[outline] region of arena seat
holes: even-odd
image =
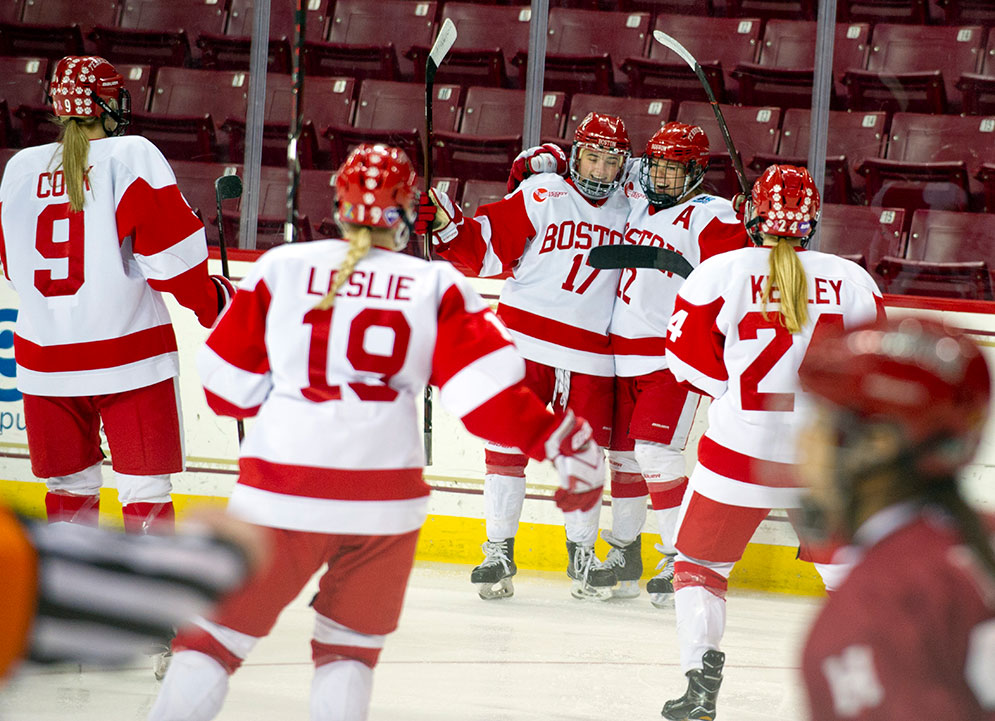
[[[761,107],[722,105],[721,109],[731,136],[746,168],[747,181],[751,183],[760,172],[750,173],[750,162],[756,154],[773,154],[778,146],[778,128],[780,124],[781,109],[776,107]],[[710,150],[710,165],[706,175],[706,185],[711,185],[712,192],[725,197],[730,197],[740,191],[727,150],[712,109],[709,103],[687,101],[680,104],[675,120],[704,127],[709,140]]]
[[[916,210],[912,218],[907,247],[904,257],[909,260],[940,263],[984,261],[991,272],[995,270],[995,215],[931,210]]]
[[[956,90],[956,83],[963,73],[976,73],[984,40],[984,29],[979,26],[920,26],[882,23],[873,27],[871,49],[866,70],[851,69],[844,74],[844,82],[848,92],[847,108],[851,110],[885,110],[891,112],[921,112],[942,113],[959,110],[960,98]]]
[[[17,23],[22,21],[22,17],[24,0],[11,0],[10,2],[0,3],[0,22],[9,23]]]
[[[991,276],[988,265],[983,261],[951,262],[933,262],[909,260],[887,256],[880,261],[876,270],[882,281],[882,292],[892,294],[917,295],[967,300],[993,300]]]
[[[854,261],[869,271],[880,285],[883,281],[875,275],[875,269],[884,256],[903,257],[905,249],[905,238],[903,231],[905,211],[899,208],[873,208],[862,206],[826,203],[822,206],[820,219],[817,229],[817,247],[820,251],[836,254]]]
[[[224,175],[234,174],[243,175],[243,169],[240,165],[190,161],[177,159],[170,161],[178,187],[190,206],[198,215],[204,224],[209,245],[218,245],[218,232],[216,224],[216,194],[213,181]],[[237,201],[227,201],[226,207],[237,208]],[[235,239],[227,238],[230,244]]]
[[[955,84],[962,94],[962,113],[970,115],[988,115],[995,114],[995,33],[990,30],[987,44],[982,53],[981,63],[977,73],[963,73]]]
[[[575,94],[571,101],[562,138],[571,142],[578,123],[591,111],[618,116],[622,118],[632,145],[633,155],[640,155],[650,137],[659,129],[662,124],[669,121],[673,115],[674,103],[668,99],[657,99],[618,97],[582,94]]]
[[[652,27],[677,38],[698,61],[705,73],[716,97],[721,103],[734,100],[736,85],[731,79],[731,71],[741,62],[753,62],[757,56],[762,24],[758,18],[716,18],[692,15],[687,16],[663,14],[657,16]],[[629,76],[630,94],[639,97],[666,97],[676,101],[691,100],[708,100],[699,80],[683,60],[663,45],[651,40],[645,57],[640,57],[630,50],[622,66]]]
[[[767,21],[760,47],[759,59],[756,63],[746,62],[738,64],[731,73],[738,83],[738,95],[741,103],[749,105],[777,105],[783,107],[811,108],[816,27],[815,21],[775,20]],[[833,107],[842,107],[845,94],[842,78],[848,68],[865,68],[869,48],[868,41],[871,26],[865,23],[837,23],[833,55]]]
[[[726,12],[729,17],[757,17],[767,20],[777,18],[782,19],[815,20],[816,0],[726,0]]]
[[[0,126],[0,139],[3,145],[20,147],[26,143],[33,144],[32,129],[25,133],[23,123],[15,124],[13,120],[20,108],[39,108],[46,107],[46,83],[48,60],[41,57],[0,57]]]
[[[302,55],[306,71],[309,75],[349,75],[360,79],[409,80],[414,78],[414,64],[406,55],[413,45],[431,46],[434,37],[434,22],[438,7],[438,2],[410,2],[406,0],[337,0],[328,25],[328,34],[322,42],[311,41],[305,44]]]
[[[925,25],[929,20],[929,10],[927,0],[842,0],[837,6],[837,20],[841,22],[894,23],[907,23]]]
[[[941,7],[943,11],[943,23],[950,25],[975,24],[985,25],[990,28],[995,24],[995,7],[990,0],[943,0]]]

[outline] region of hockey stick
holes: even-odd
[[[671,250],[650,246],[628,245],[609,245],[594,248],[589,252],[588,263],[591,267],[600,269],[639,268],[651,268],[670,272],[683,278],[687,278],[694,268],[681,254]]]
[[[284,240],[289,243],[297,240],[297,201],[301,170],[298,154],[298,145],[302,129],[303,71],[301,65],[301,52],[306,26],[306,9],[304,0],[297,0],[295,10],[295,25],[292,55],[291,54],[293,112],[291,119],[287,153],[288,167],[287,216],[284,231]]]
[[[219,234],[219,247],[223,276],[230,281],[230,276],[224,231],[224,225],[222,215],[222,200],[241,198],[243,185],[240,177],[233,174],[220,176],[215,181],[215,185],[217,209],[217,222]],[[237,431],[240,446],[244,436],[244,422],[238,418],[237,423]]]
[[[446,18],[435,40],[426,60],[425,77],[425,106],[426,130],[424,143],[425,189],[426,194],[432,186],[433,176],[432,148],[433,128],[433,88],[436,72],[457,39],[457,31],[451,19]],[[426,385],[424,395],[423,432],[426,461],[426,465],[432,465],[432,385]],[[431,261],[431,252],[432,222],[429,222],[424,239],[423,254],[425,259]]]
[[[730,156],[741,191],[744,195],[749,196],[750,188],[746,180],[741,158],[733,143],[727,124],[704,71],[690,52],[674,38],[659,30],[655,30],[653,36],[655,40],[675,53],[690,66],[702,84],[715,116],[727,150]]]

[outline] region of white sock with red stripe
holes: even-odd
[[[316,668],[311,688],[310,707],[310,721],[363,721],[367,718],[371,695],[373,670],[362,662],[345,659],[322,665]]]
[[[488,540],[499,541],[514,537],[517,533],[526,493],[525,477],[486,474],[484,481],[484,510],[486,529]]]
[[[149,714],[148,721],[211,721],[220,711],[228,691],[229,675],[219,662],[210,656],[196,651],[186,650],[174,654],[156,700]]]
[[[635,540],[642,531],[647,515],[647,496],[625,497],[612,496],[612,535],[620,544],[627,545]]]

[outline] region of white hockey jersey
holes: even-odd
[[[677,296],[666,340],[667,363],[676,378],[713,397],[708,413],[708,427],[699,445],[694,488],[708,497],[735,505],[774,508],[796,507],[799,495],[790,464],[795,463],[798,437],[807,422],[810,403],[801,390],[797,372],[814,332],[821,327],[840,324],[848,328],[872,320],[884,311],[881,295],[869,274],[853,262],[832,255],[806,250],[798,251],[809,285],[808,323],[799,333],[791,334],[782,326],[777,302],[768,303],[766,320],[760,296],[767,276],[770,248],[750,247],[721,254],[702,263],[691,273]]]
[[[170,291],[180,303],[194,310],[202,324],[209,327],[218,314],[218,295],[207,271],[207,247],[203,225],[183,199],[167,161],[150,141],[136,135],[90,141],[89,176],[83,211],[71,213],[61,163],[61,145],[54,143],[21,150],[8,162],[0,186],[0,261],[20,300],[14,342],[18,388],[25,393],[46,396],[79,396],[105,394],[143,387],[177,375],[176,339],[160,291]]]
[[[624,232],[624,243],[664,248],[679,253],[694,267],[711,256],[730,250],[746,247],[748,240],[743,223],[737,218],[730,201],[710,195],[700,195],[670,208],[656,209],[649,203],[637,181],[628,180],[624,186],[630,209]],[[611,321],[610,332],[615,359],[616,376],[639,376],[666,368],[665,347],[666,330],[674,307],[674,300],[685,279],[668,271],[630,268],[622,270]]]
[[[612,376],[614,367],[608,331],[620,271],[592,269],[586,262],[591,247],[620,243],[629,205],[619,190],[597,205],[586,199],[569,180],[554,174],[539,174],[527,179],[505,199],[479,207],[476,217],[465,219],[451,248],[442,255],[460,260],[479,276],[495,276],[508,269],[513,273],[502,288],[498,313],[510,331],[523,357],[546,365],[592,375]]]
[[[505,445],[520,447],[537,460],[546,457],[541,445],[557,420],[522,383],[525,365],[507,333],[488,306],[452,266],[376,248],[358,263],[330,310],[314,310],[349,248],[343,240],[327,240],[281,246],[266,253],[256,262],[198,355],[198,365],[209,403],[217,413],[238,417],[259,416],[241,445],[240,476],[229,503],[230,512],[261,525],[306,531],[359,534],[398,534],[419,528],[426,516],[429,487],[423,482],[424,448],[418,424],[423,387],[429,382],[440,387],[441,404],[462,420],[470,432]]]

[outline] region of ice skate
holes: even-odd
[[[655,549],[665,554],[656,567],[657,575],[648,581],[646,586],[652,605],[657,608],[668,608],[673,606],[674,598],[674,590],[673,583],[675,554],[665,553],[662,545],[656,544]]]
[[[702,660],[703,668],[687,671],[688,687],[683,696],[666,702],[661,712],[663,717],[672,721],[712,721],[716,716],[716,699],[721,683],[725,654],[716,650],[709,650],[704,653]]]
[[[569,561],[567,571],[568,576],[573,580],[571,595],[578,599],[586,599],[605,600],[612,597],[612,588],[618,583],[614,571],[608,568],[597,558],[593,546],[587,546],[567,541],[567,546]]]
[[[514,562],[514,537],[500,541],[495,542],[487,541],[481,546],[485,556],[485,560],[471,571],[471,582],[477,586],[480,599],[488,600],[511,597],[514,593],[512,578],[517,572],[517,568]]]
[[[153,673],[156,680],[162,680],[167,672],[173,655],[171,645],[172,637],[162,642],[154,644],[150,649]]]
[[[641,535],[628,544],[623,544],[608,532],[602,532],[602,537],[611,547],[604,563],[604,567],[610,569],[615,573],[618,583],[612,590],[612,598],[628,599],[638,597],[640,590],[638,582],[641,577],[643,568],[641,553]]]

